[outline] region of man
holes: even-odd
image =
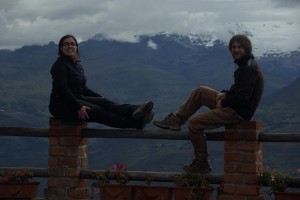
[[[250,120],[255,112],[261,99],[264,87],[264,78],[259,66],[254,59],[251,42],[247,36],[243,35],[234,35],[229,42],[229,48],[235,63],[238,67],[234,73],[234,82],[230,89],[219,92],[211,88],[205,86],[201,86],[195,89],[181,106],[177,110],[175,114],[171,113],[162,120],[152,122],[158,127],[178,131],[185,122],[189,120],[189,136],[193,145],[195,158],[191,164],[186,164],[183,169],[187,172],[201,173],[204,174],[211,172],[211,167],[208,158],[209,155],[207,147],[206,136],[203,130],[218,128],[223,126],[237,123],[243,120]],[[210,111],[194,115],[202,106],[209,107]]]

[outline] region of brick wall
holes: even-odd
[[[47,188],[45,188],[45,199],[50,200],[56,200],[89,199],[91,193],[89,187],[87,187],[87,180],[79,179],[80,171],[83,169],[87,169],[88,163],[87,151],[88,139],[81,137],[81,133],[82,129],[86,127],[88,124],[64,123],[51,117],[49,121],[50,128],[49,129],[49,147],[48,170],[48,175]]]
[[[235,125],[229,126],[225,128],[224,145],[224,189],[225,195],[220,195],[220,200],[264,200],[265,198],[262,194],[262,190],[261,186],[257,185],[256,178],[257,172],[262,170],[262,144],[258,141],[259,137],[262,127],[262,121],[242,121],[244,122]]]

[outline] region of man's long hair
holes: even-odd
[[[240,44],[243,49],[244,47],[246,55],[252,55],[252,45],[250,39],[245,35],[239,34],[234,36],[233,36],[229,42],[229,51],[231,51],[232,46],[234,42],[236,42]]]

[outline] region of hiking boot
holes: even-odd
[[[153,124],[161,128],[166,129],[170,129],[174,131],[178,131],[181,130],[181,123],[179,118],[175,115],[172,113],[171,113],[165,117],[165,119],[158,121],[154,121]]]
[[[134,110],[132,114],[132,118],[136,120],[145,120],[143,119],[145,115],[146,114],[150,114],[153,108],[153,103],[154,102],[150,101],[148,102],[147,102],[139,106]]]
[[[206,174],[210,172],[211,172],[211,167],[209,161],[199,161],[195,159],[194,159],[192,163],[190,164],[188,164],[184,165],[183,170],[187,172],[198,173],[202,174]]]
[[[141,122],[141,123],[137,128],[137,129],[142,130],[147,124],[151,122],[153,118],[155,113],[153,111],[149,111],[151,112],[145,114],[142,119]]]

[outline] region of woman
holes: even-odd
[[[122,128],[132,128],[143,129],[152,119],[154,115],[153,108],[153,103],[150,101],[141,105],[119,104],[109,100],[97,93],[93,91],[86,86],[86,79],[83,68],[80,63],[79,58],[79,50],[76,38],[72,35],[65,35],[60,39],[58,49],[58,57],[51,69],[51,73],[53,81],[52,84],[52,90],[50,98],[49,109],[50,113],[56,118],[66,121],[84,121],[100,123],[111,127]]]

